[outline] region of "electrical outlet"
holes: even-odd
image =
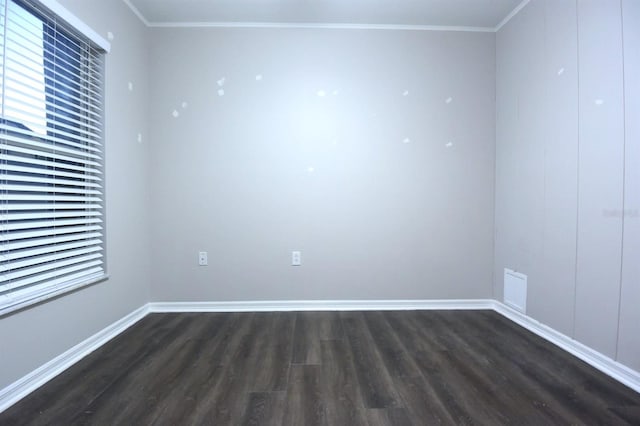
[[[301,252],[299,251],[292,251],[291,258],[291,265],[294,266],[301,266]]]
[[[208,264],[208,256],[207,252],[199,252],[198,257],[198,262],[199,266],[207,266]]]

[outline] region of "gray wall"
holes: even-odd
[[[502,300],[502,268],[514,268],[529,275],[528,315],[640,371],[640,343],[638,337],[640,286],[640,119],[640,2],[534,0],[497,34],[345,30],[145,29],[120,0],[60,0],[102,35],[115,34],[107,64],[107,191],[109,281],[0,319],[0,389],[149,301],[202,301],[284,299],[395,299],[486,298],[493,296]],[[289,267],[292,249],[303,251],[303,267]],[[209,251],[209,267],[198,267],[196,253]],[[224,77],[224,96],[218,96],[218,79]]]
[[[107,56],[106,77],[106,149],[107,223],[108,229],[107,248],[109,280],[18,313],[0,318],[0,385],[1,389],[141,306],[149,300],[149,231],[147,223],[148,209],[147,191],[148,185],[148,134],[146,109],[148,100],[146,43],[147,31],[121,0],[59,0],[62,4],[105,38],[110,30],[114,35],[111,53]],[[143,134],[142,144],[137,141],[138,132]],[[133,92],[128,89],[129,80],[134,83]]]
[[[528,315],[635,369],[640,370],[640,335],[637,331],[640,315],[637,304],[640,299],[640,154],[639,99],[640,91],[640,4],[636,1],[589,0],[581,1],[533,0],[498,32],[496,42],[497,69],[496,186],[494,296],[501,301],[503,296],[502,268],[512,268],[528,275]]]
[[[492,292],[495,72],[494,33],[284,29],[195,29],[153,29],[152,36],[150,86],[153,149],[151,153],[153,246],[152,301],[292,300],[309,299],[402,299],[489,298]],[[302,267],[290,267],[290,251],[302,250]],[[209,267],[197,266],[197,251],[209,252]],[[218,96],[218,80],[225,77],[224,96]]]

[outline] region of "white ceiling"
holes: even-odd
[[[124,0],[145,23],[150,26],[211,24],[231,26],[250,23],[260,25],[289,24],[374,26],[405,27],[409,26],[428,27],[452,27],[493,30],[529,1],[527,0],[273,0]]]

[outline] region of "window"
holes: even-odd
[[[42,5],[52,1],[20,0],[0,0],[0,315],[97,281],[105,278],[104,169],[103,124],[103,69],[105,49],[83,35]]]

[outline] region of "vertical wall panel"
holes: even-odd
[[[640,320],[640,173],[640,14],[640,1],[632,0],[533,0],[496,34],[496,183],[494,297],[502,301],[502,268],[511,267],[529,275],[527,315],[636,370],[640,370],[640,334],[636,331]],[[545,112],[541,120],[538,106],[543,92]],[[544,60],[543,75],[532,62]],[[542,200],[538,183],[540,170],[543,177]],[[544,40],[544,55],[540,60],[540,40]]]
[[[496,36],[496,161],[495,182],[496,188],[495,197],[494,242],[494,297],[498,300],[503,301],[503,271],[506,265],[515,265],[514,260],[513,227],[508,208],[511,203],[512,193],[516,191],[516,185],[511,181],[513,163],[512,158],[517,154],[512,142],[516,139],[518,110],[517,106],[516,77],[519,73],[518,49],[519,41],[517,34],[518,27],[513,21],[522,21],[523,11],[512,19]]]
[[[502,301],[503,269],[508,268],[528,275],[530,286],[534,286],[542,280],[541,260],[543,243],[544,157],[545,88],[544,83],[545,68],[544,53],[544,1],[535,1],[513,18],[497,36],[497,48],[500,52],[497,63],[497,78],[496,203],[496,226],[494,278],[495,296]]]
[[[542,264],[542,279],[530,285],[530,315],[567,335],[573,334],[575,283],[578,153],[578,73],[576,0],[545,0],[546,65],[544,79],[546,86],[546,128],[544,164],[544,246]]]
[[[575,310],[575,338],[608,356],[615,357],[617,342],[622,233],[623,157],[623,143],[624,139],[621,22],[620,3],[609,0],[580,0],[578,4],[579,86],[579,135],[580,139],[579,160],[577,272]]]
[[[640,163],[640,2],[636,0],[624,0],[622,4],[623,16],[625,106],[625,162],[624,223],[622,277],[622,293],[620,311],[620,324],[618,354],[618,360],[640,372],[640,333],[637,328],[640,323]]]

